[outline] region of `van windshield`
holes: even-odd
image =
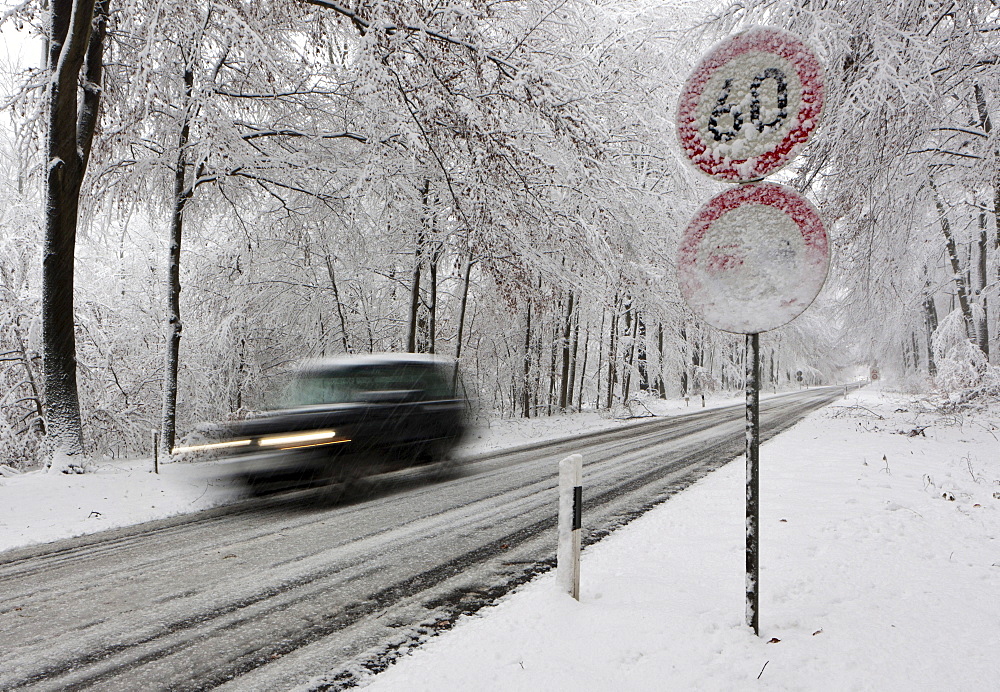
[[[338,404],[365,401],[365,393],[400,391],[412,391],[416,400],[453,398],[448,378],[439,366],[431,366],[419,364],[394,364],[390,365],[373,365],[351,366],[330,370],[312,371],[298,375],[280,399],[280,407],[285,408],[322,404]]]

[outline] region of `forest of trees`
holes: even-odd
[[[828,71],[825,122],[784,180],[807,194],[824,216],[835,249],[831,277],[815,305],[790,325],[762,336],[762,381],[767,387],[793,386],[797,370],[811,383],[837,380],[852,366],[874,367],[912,389],[940,388],[967,397],[998,387],[1000,280],[1000,136],[992,124],[1000,119],[1000,10],[993,0],[746,0],[716,4],[635,0],[400,0],[191,0],[28,0],[3,11],[2,23],[43,40],[37,62],[6,70],[0,154],[0,463],[23,469],[54,458],[149,453],[154,429],[167,450],[202,422],[242,416],[261,408],[300,358],[380,351],[414,351],[457,357],[481,415],[536,416],[590,408],[617,411],[635,395],[678,396],[743,387],[743,339],[704,327],[685,307],[674,284],[675,245],[694,211],[722,186],[687,168],[677,145],[672,114],[681,83],[710,43],[751,23],[783,26],[814,46]]]

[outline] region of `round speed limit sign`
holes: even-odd
[[[677,259],[679,288],[687,304],[709,324],[724,331],[748,334],[764,332],[782,326],[803,312],[812,302],[825,282],[829,261],[829,249],[825,228],[815,209],[806,199],[790,188],[770,183],[753,183],[732,188],[710,200],[695,216],[682,237]]]
[[[774,27],[756,27],[729,38],[714,46],[694,70],[682,90],[677,112],[677,129],[682,149],[694,165],[704,173],[727,182],[746,182],[758,180],[779,169],[792,159],[818,124],[823,105],[824,84],[821,66],[813,52],[794,35]]]

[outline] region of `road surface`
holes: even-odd
[[[457,478],[433,484],[416,472],[399,473],[364,482],[352,495],[333,503],[319,491],[303,491],[36,547],[0,553],[0,689],[5,690],[228,690],[343,689],[365,672],[381,670],[404,650],[554,565],[558,460],[576,451],[584,455],[584,544],[590,544],[744,451],[744,407],[740,405],[650,421],[627,427],[472,459]],[[844,393],[840,387],[808,390],[763,400],[761,415],[764,440]]]

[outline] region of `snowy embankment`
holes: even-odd
[[[583,553],[581,601],[557,592],[554,573],[544,575],[479,614],[463,620],[370,681],[370,690],[652,690],[656,689],[889,690],[996,690],[1000,661],[1000,410],[950,416],[924,411],[907,399],[864,391],[819,412],[761,448],[761,636],[757,639],[744,624],[744,464],[731,463]]]
[[[754,637],[743,623],[743,463],[730,464],[584,552],[580,603],[557,591],[553,574],[544,575],[476,616],[466,618],[369,682],[371,690],[557,690],[746,689],[754,686],[779,690],[995,689],[1000,661],[1000,472],[1000,411],[947,415],[923,410],[911,400],[863,390],[821,411],[761,448],[761,638]],[[34,473],[0,479],[0,550],[197,510],[232,502],[238,495],[205,464],[172,464],[153,475],[151,460],[97,464],[97,472],[80,475]],[[497,422],[477,432],[471,449],[483,451],[625,423],[588,415]],[[671,414],[668,403],[657,414]]]
[[[53,472],[34,472],[0,477],[0,551],[208,509],[241,500],[243,490],[232,485],[211,463],[161,464],[159,474],[153,474],[154,464],[151,458],[95,461],[88,464],[88,473],[76,475]],[[462,454],[473,455],[605,428],[633,424],[636,420],[616,420],[593,412],[573,415],[494,421],[473,431]],[[684,402],[650,400],[649,405],[657,415],[672,415],[700,410],[700,401],[692,400],[687,407]],[[732,398],[709,398],[707,407],[712,408],[740,403]],[[648,414],[642,407],[636,407],[635,415]]]

